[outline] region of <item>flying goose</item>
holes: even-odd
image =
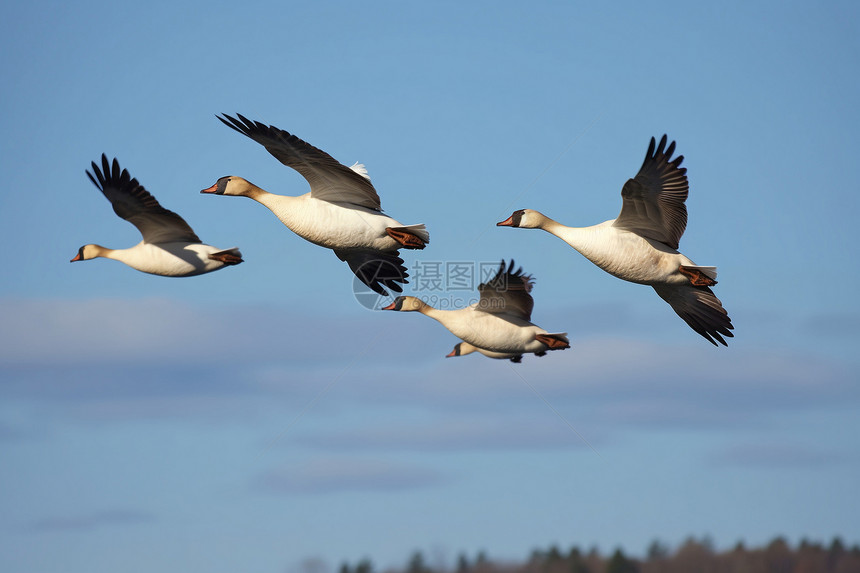
[[[515,353],[505,353],[486,350],[475,346],[467,342],[461,342],[455,345],[453,349],[446,357],[455,357],[462,356],[477,352],[493,359],[509,359],[514,363],[520,363],[524,355]],[[536,356],[544,356],[546,352],[537,352]]]
[[[139,271],[162,276],[183,277],[199,275],[243,262],[239,248],[221,249],[203,243],[184,219],[175,213],[162,207],[154,197],[130,175],[126,169],[120,169],[117,159],[113,158],[112,165],[102,153],[102,169],[92,161],[92,172],[86,171],[89,178],[111,203],[116,214],[136,226],[142,235],[142,241],[133,247],[125,249],[111,249],[95,244],[88,244],[81,247],[71,262],[82,261],[102,257],[117,260]]]
[[[480,298],[478,302],[460,310],[442,310],[434,308],[418,298],[410,296],[398,296],[393,303],[382,309],[405,312],[417,311],[439,322],[457,337],[470,344],[488,351],[518,355],[526,353],[534,353],[570,348],[566,333],[550,333],[530,322],[534,301],[530,294],[533,284],[532,276],[523,274],[522,268],[515,271],[513,259],[507,269],[503,260],[496,275],[486,283],[479,285]]]
[[[664,134],[658,145],[652,136],[645,159],[637,175],[625,183],[621,193],[624,202],[618,218],[588,227],[567,227],[537,211],[526,209],[516,211],[498,226],[542,229],[560,238],[603,270],[623,280],[652,286],[660,297],[671,305],[675,311],[691,328],[716,346],[717,342],[727,345],[724,337],[733,337],[731,320],[710,287],[716,284],[716,267],[697,265],[677,250],[687,222],[686,200],[689,188],[685,168],[680,167],[683,155],[671,160],[675,147],[674,141],[666,147],[667,138]]]
[[[363,165],[356,163],[350,167],[343,165],[328,154],[286,131],[248,119],[239,114],[237,119],[225,114],[223,118],[216,115],[221,122],[264,146],[268,152],[285,165],[298,171],[310,184],[310,192],[300,196],[274,195],[238,176],[225,176],[201,193],[250,197],[270,209],[289,229],[310,242],[333,250],[339,259],[346,262],[358,278],[378,294],[387,295],[386,287],[396,292],[403,292],[399,283],[408,283],[408,274],[398,249],[423,249],[429,242],[429,234],[423,224],[405,226],[382,212],[380,200]]]

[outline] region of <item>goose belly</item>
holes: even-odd
[[[200,244],[172,243],[154,244],[142,243],[130,249],[115,252],[114,258],[139,271],[160,276],[177,277],[194,276],[212,271],[225,266],[221,262],[209,259],[209,254],[220,251],[216,247]]]
[[[399,222],[383,214],[362,208],[345,207],[340,205],[323,201],[310,200],[300,212],[293,211],[289,217],[289,221],[284,221],[294,232],[306,240],[323,247],[334,249],[356,249],[395,250],[401,246],[387,234],[386,228],[402,226]]]
[[[453,334],[465,341],[479,348],[494,352],[511,353],[533,352],[542,350],[544,345],[535,339],[536,334],[546,331],[528,322],[513,318],[509,320],[492,314],[471,310],[454,320],[442,322]]]
[[[593,263],[608,273],[623,280],[641,284],[651,284],[671,281],[673,275],[678,275],[678,267],[682,264],[689,264],[689,260],[678,252],[658,242],[647,239],[629,231],[616,231],[612,228],[603,233],[600,241],[588,243],[578,250]]]

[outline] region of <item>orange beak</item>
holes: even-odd
[[[75,257],[70,260],[70,262],[74,262],[82,260],[80,252],[76,254]]]
[[[217,188],[217,183],[215,184],[209,188],[200,191],[200,193],[211,194],[216,192]]]
[[[496,226],[513,226],[513,216],[512,216],[507,219],[503,221],[496,224]]]
[[[382,310],[394,310],[396,306],[396,302],[397,301],[393,302],[389,305],[381,309]]]
[[[454,357],[457,356],[456,351],[456,347],[455,349],[450,352],[450,353],[446,355],[446,358],[450,357]]]

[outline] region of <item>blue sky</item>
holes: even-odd
[[[676,545],[688,535],[709,535],[719,547],[774,538],[860,541],[860,390],[857,216],[860,142],[858,10],[854,3],[615,4],[478,2],[394,3],[82,3],[7,5],[0,54],[2,76],[0,234],[6,255],[0,285],[0,567],[8,572],[305,571],[307,559],[321,559],[330,567],[369,556],[379,568],[400,565],[418,548],[436,565],[452,565],[460,551],[511,560],[552,543],[642,553],[654,538]],[[241,175],[276,193],[302,194],[307,184],[256,144],[221,125],[214,115],[233,112],[289,130],[347,164],[365,163],[388,213],[406,224],[424,222],[432,234],[428,249],[404,257],[412,270],[448,260],[478,265],[512,257],[536,278],[534,321],[550,331],[569,331],[573,349],[515,365],[474,356],[445,360],[456,340],[438,324],[419,316],[367,311],[354,299],[351,273],[334,255],[294,236],[261,206],[247,200],[199,195],[221,175]],[[495,228],[513,209],[536,208],[568,225],[590,225],[618,215],[621,186],[640,166],[651,135],[676,139],[690,178],[689,224],[680,249],[698,263],[720,267],[717,292],[737,327],[729,348],[715,348],[691,331],[651,289],[614,280],[548,233]],[[245,264],[183,280],[144,275],[113,261],[67,262],[85,242],[125,248],[140,240],[134,227],[116,217],[83,172],[102,152],[115,157],[166,206],[184,216],[206,243],[243,249]]]

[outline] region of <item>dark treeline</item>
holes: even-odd
[[[690,538],[673,551],[660,541],[653,541],[644,557],[627,556],[620,548],[603,555],[595,548],[583,550],[575,546],[564,550],[553,545],[545,550],[534,550],[528,559],[521,563],[494,561],[482,552],[472,558],[464,554],[459,556],[454,566],[428,564],[421,552],[415,552],[403,568],[377,572],[369,558],[352,565],[344,562],[338,573],[860,573],[860,547],[856,544],[849,548],[838,537],[825,544],[805,540],[793,547],[779,536],[764,547],[747,548],[741,541],[731,550],[717,551],[708,539],[697,540]]]

